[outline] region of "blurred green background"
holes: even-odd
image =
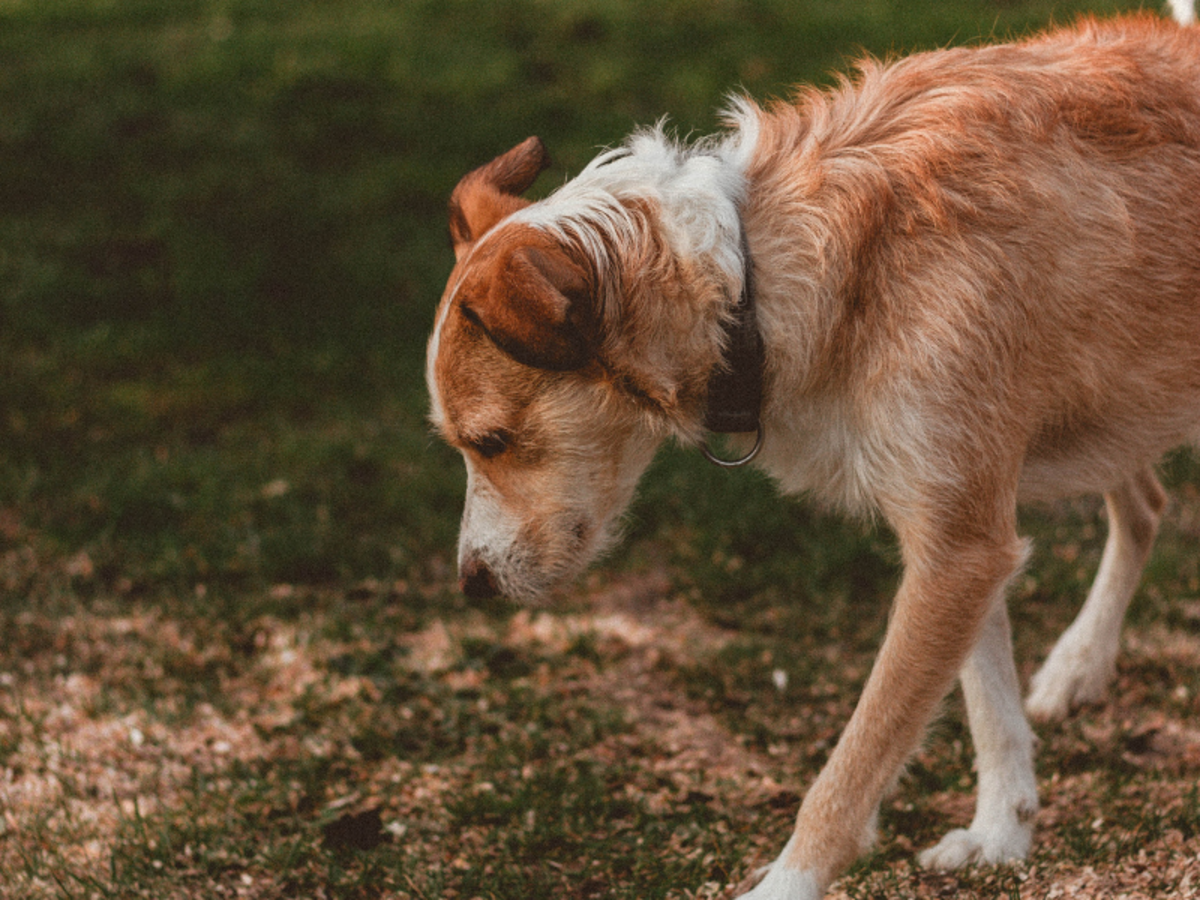
[[[681,135],[708,132],[728,91],[780,96],[796,81],[826,81],[862,48],[881,55],[1019,33],[1086,8],[1105,11],[1132,4],[997,0],[803,0],[497,0],[294,0],[0,0],[0,498],[10,543],[33,542],[51,555],[85,553],[99,589],[150,593],[225,586],[234,591],[276,583],[344,583],[365,578],[448,584],[463,480],[460,462],[428,434],[422,369],[425,338],[450,262],[444,202],[459,176],[532,133],[543,136],[556,163],[533,190],[543,194],[581,167],[597,150],[665,114]],[[886,554],[858,527],[831,523],[795,504],[779,504],[755,475],[711,473],[689,453],[666,452],[629,521],[632,538],[612,565],[653,552],[701,569],[706,596],[796,595],[886,571]],[[727,559],[749,561],[755,576],[729,577]]]

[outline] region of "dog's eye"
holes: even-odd
[[[508,448],[510,439],[508,434],[504,432],[492,432],[469,442],[469,447],[485,459],[491,459],[501,454]]]
[[[460,306],[461,314],[467,321],[476,326],[482,328],[482,322],[477,312],[471,307],[465,303]]]

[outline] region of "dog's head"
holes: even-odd
[[[583,185],[534,204],[520,197],[548,163],[541,142],[534,137],[462,179],[450,201],[450,226],[457,262],[438,310],[428,348],[427,377],[435,427],[465,458],[468,480],[458,553],[460,584],[467,594],[482,597],[498,593],[529,600],[577,573],[613,540],[617,524],[657,446],[669,434],[695,436],[708,373],[719,357],[720,305],[696,302],[710,280],[667,245],[656,203]],[[615,155],[610,165],[620,167],[625,154]]]

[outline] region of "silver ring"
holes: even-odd
[[[756,429],[756,439],[753,448],[743,457],[732,460],[723,459],[713,454],[708,445],[707,440],[702,441],[700,448],[703,455],[710,462],[720,467],[727,468],[736,468],[745,465],[753,460],[758,454],[762,446],[764,435],[763,425],[759,423]]]

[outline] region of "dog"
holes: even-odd
[[[426,360],[432,423],[466,462],[467,489],[458,550],[461,588],[469,595],[532,598],[568,581],[615,538],[617,524],[656,448],[668,438],[700,446],[716,380],[756,366],[761,392],[736,443],[789,494],[803,493],[855,515],[882,515],[898,537],[904,571],[876,664],[837,746],[805,797],[787,845],[744,900],[811,900],[873,842],[878,807],[957,677],[965,695],[979,778],[975,819],[918,856],[936,870],[1021,859],[1029,853],[1038,799],[1028,718],[1055,719],[1103,695],[1114,675],[1122,619],[1149,553],[1167,498],[1152,469],[1164,451],[1200,437],[1200,164],[1200,32],[1145,14],[1108,20],[1090,19],[1014,43],[934,51],[887,62],[868,60],[838,86],[765,106],[736,97],[718,136],[684,146],[657,129],[638,133],[538,203],[521,198],[548,162],[536,137],[465,176],[450,197],[450,229],[457,261],[437,311]],[[1022,705],[1004,594],[1029,552],[1016,524],[1017,503],[1078,492],[1103,493],[1110,527],[1098,575],[1078,617],[1055,645]]]

